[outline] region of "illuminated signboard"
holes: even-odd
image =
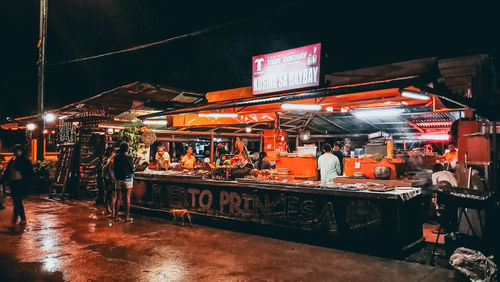
[[[320,70],[321,44],[320,43],[268,54],[256,56],[252,58],[252,87],[253,95],[258,95],[289,90],[318,86],[320,85]]]

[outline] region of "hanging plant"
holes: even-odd
[[[127,128],[123,130],[120,131],[117,138],[118,144],[125,143],[129,144],[129,155],[133,157],[136,157],[139,150],[140,140],[139,129],[135,127],[131,127],[133,128]]]

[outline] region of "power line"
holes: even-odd
[[[217,25],[203,29],[193,32],[188,33],[181,35],[176,36],[163,40],[150,43],[144,44],[129,48],[110,52],[92,56],[74,59],[49,64],[49,66],[54,66],[86,61],[113,55],[135,51],[159,45],[165,44],[184,39],[200,35],[218,30],[226,27],[232,25],[238,24],[247,21],[251,19],[251,17],[246,17],[233,21]],[[282,10],[296,5],[300,2],[296,2],[294,3],[276,8],[275,11]]]
[[[124,53],[130,52],[155,46],[164,44],[183,39],[196,36],[213,31],[220,29],[227,26],[232,25],[243,22],[249,19],[249,17],[241,19],[227,23],[222,24],[214,26],[193,32],[177,36],[172,37],[167,39],[146,44],[144,44],[129,48],[120,50],[87,57],[58,62],[49,64],[49,66],[53,66],[78,62],[86,61],[98,58]]]

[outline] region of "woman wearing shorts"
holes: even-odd
[[[128,151],[129,147],[127,143],[122,143],[114,159],[114,172],[116,181],[115,186],[117,197],[115,209],[115,220],[116,222],[120,221],[119,215],[120,205],[121,200],[125,197],[125,221],[129,222],[133,220],[130,216],[130,200],[131,192],[133,185],[133,164],[132,157],[128,155]]]

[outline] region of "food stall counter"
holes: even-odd
[[[171,209],[186,209],[196,217],[231,220],[258,224],[325,235],[335,241],[349,242],[356,246],[362,243],[369,249],[381,247],[384,252],[400,252],[422,240],[421,201],[420,187],[399,187],[390,191],[371,191],[370,187],[359,184],[323,183],[316,181],[301,181],[285,179],[275,179],[271,180],[246,178],[230,181],[206,179],[201,176],[191,175],[178,175],[161,172],[162,176],[146,173],[136,173],[132,195],[132,208],[167,212]]]

